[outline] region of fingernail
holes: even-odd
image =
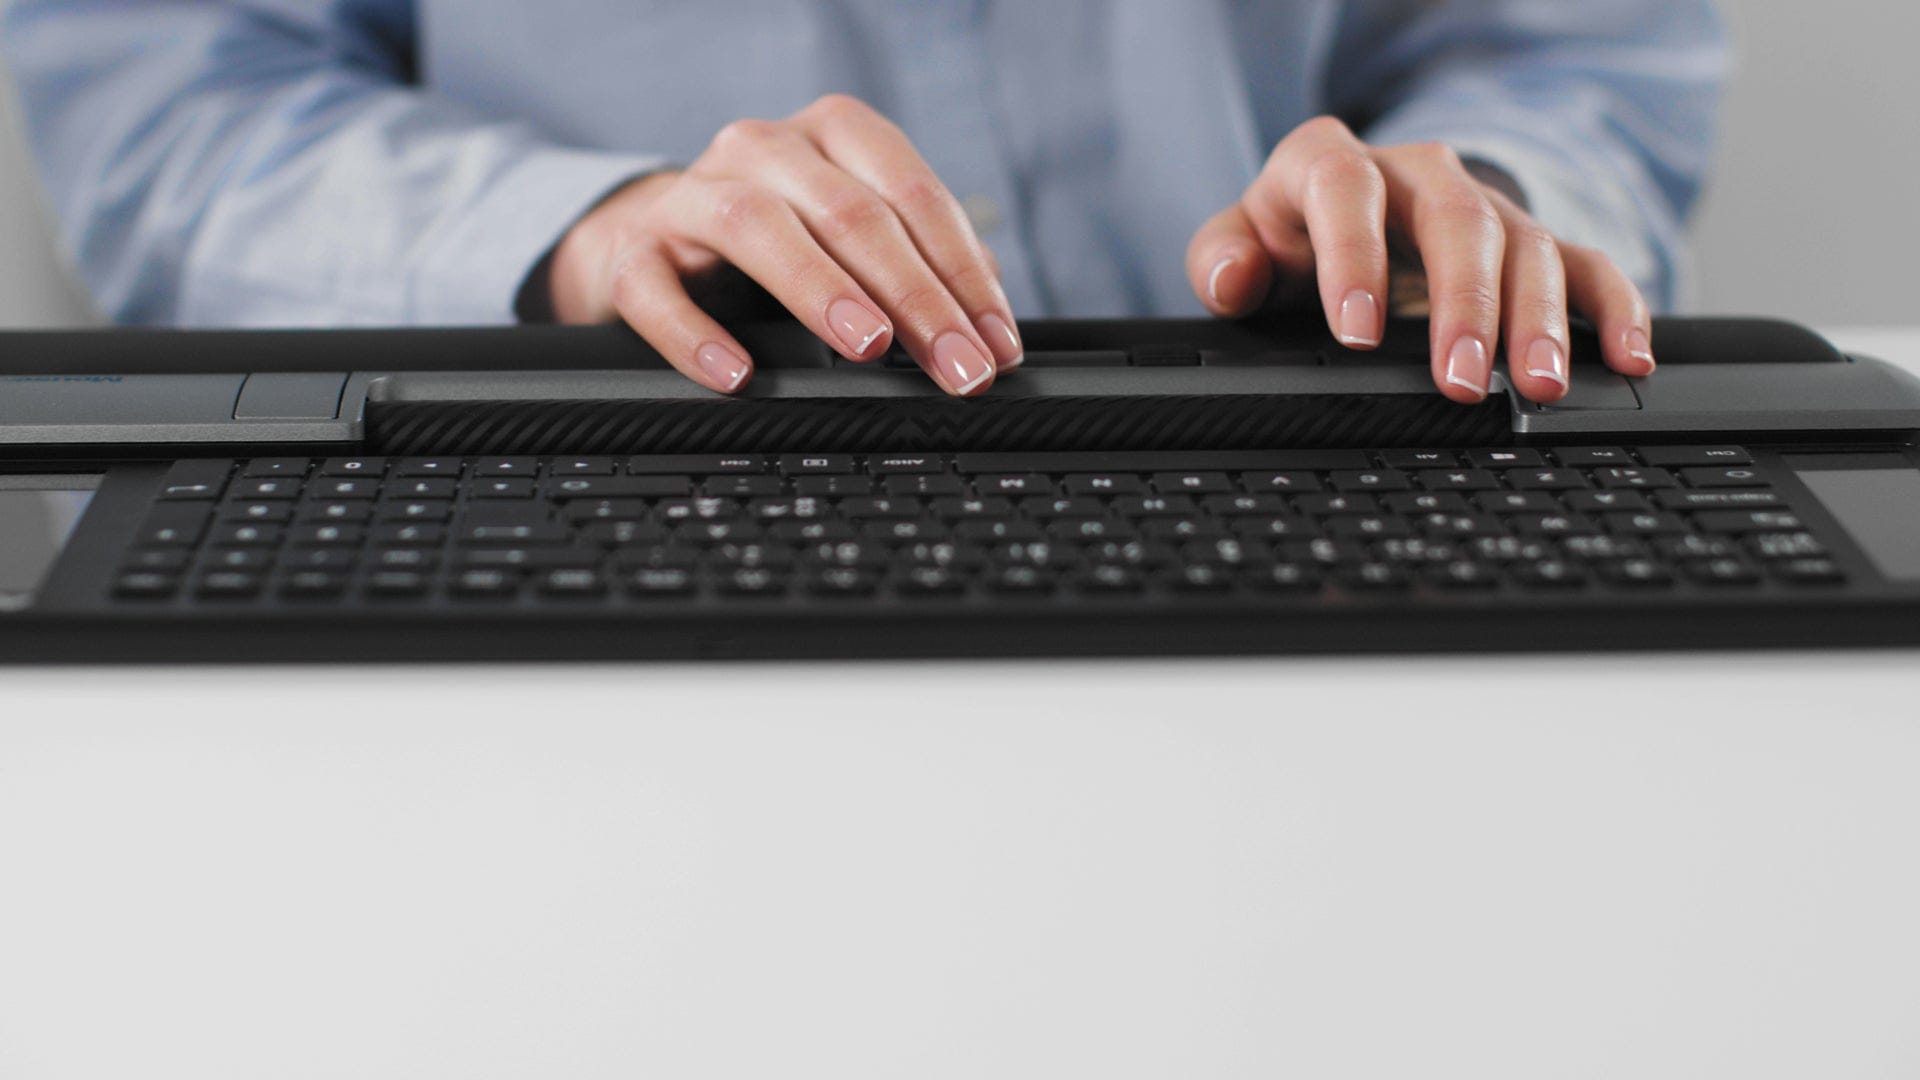
[[[1343,345],[1372,347],[1380,344],[1380,320],[1378,303],[1373,294],[1364,290],[1354,290],[1345,297],[1341,303],[1339,338]]]
[[[737,390],[746,380],[752,369],[748,361],[724,345],[709,343],[700,347],[696,354],[698,363],[709,379],[713,387],[727,393]]]
[[[950,392],[963,397],[984,383],[993,375],[992,365],[966,335],[955,330],[942,335],[934,342],[933,363],[937,373]]]
[[[1224,271],[1235,263],[1236,259],[1230,256],[1220,260],[1213,268],[1209,275],[1207,289],[1211,301],[1216,308],[1222,308],[1226,306],[1222,300],[1218,291],[1218,283]]]
[[[1476,338],[1464,337],[1456,342],[1449,353],[1446,365],[1445,379],[1447,383],[1467,389],[1479,396],[1486,395],[1486,382],[1490,363],[1485,345]]]
[[[1551,380],[1564,388],[1569,386],[1566,357],[1556,342],[1544,339],[1533,343],[1527,355],[1527,374]]]
[[[833,302],[828,309],[828,322],[840,338],[848,354],[854,357],[865,358],[872,347],[890,329],[885,321],[863,304],[850,299],[841,299]]]
[[[1012,326],[998,314],[989,313],[977,319],[975,326],[992,351],[998,368],[1003,370],[1017,367],[1024,359],[1024,349]]]
[[[1644,363],[1646,367],[1646,373],[1651,373],[1657,364],[1651,350],[1650,337],[1644,329],[1635,328],[1626,333],[1625,344],[1629,356]]]

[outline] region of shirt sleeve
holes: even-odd
[[[513,321],[519,286],[579,214],[621,183],[662,166],[656,158],[558,145],[520,121],[486,115],[412,85],[412,9],[408,0],[332,0],[272,5],[188,0],[12,0],[1,36],[20,89],[29,133],[63,239],[100,306],[118,322],[181,325],[281,325],[482,324]]]
[[[1350,119],[1376,146],[1438,140],[1513,177],[1537,219],[1563,239],[1607,251],[1641,287],[1653,306],[1667,310],[1682,300],[1686,285],[1685,225],[1710,165],[1714,115],[1728,63],[1727,35],[1711,0],[1447,0],[1362,0],[1345,6],[1325,78],[1331,110]]]

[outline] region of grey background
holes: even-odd
[[[1920,181],[1920,64],[1913,62],[1920,15],[1911,5],[1875,0],[1830,0],[1812,5],[1738,0],[1725,6],[1740,45],[1740,67],[1723,115],[1719,176],[1698,220],[1697,267],[1693,310],[1774,314],[1827,325],[1909,325],[1919,323],[1910,253],[1920,249],[1920,211],[1913,200]],[[84,297],[62,270],[47,235],[44,210],[24,155],[11,83],[0,78],[0,307],[0,325],[62,325],[87,318]]]

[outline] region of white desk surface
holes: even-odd
[[[1920,650],[1831,653],[1289,660],[421,667],[0,669],[0,1074],[5,1080],[614,1077],[1409,1077],[1858,1078],[1920,1076]],[[1835,334],[1846,346],[1920,367],[1920,330]]]

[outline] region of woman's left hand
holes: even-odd
[[[1477,180],[1452,150],[1438,143],[1376,148],[1363,142],[1338,119],[1322,116],[1303,125],[1282,141],[1242,198],[1200,227],[1188,249],[1188,270],[1193,289],[1210,310],[1221,316],[1246,315],[1265,303],[1278,275],[1283,284],[1314,282],[1334,336],[1351,349],[1374,349],[1384,335],[1389,279],[1389,237],[1418,255],[1429,283],[1433,379],[1443,394],[1460,403],[1476,403],[1486,396],[1496,346],[1505,340],[1510,380],[1522,396],[1542,404],[1560,399],[1569,390],[1569,304],[1597,326],[1607,367],[1626,375],[1643,376],[1654,370],[1649,309],[1636,286],[1601,252],[1559,241],[1502,192]]]

